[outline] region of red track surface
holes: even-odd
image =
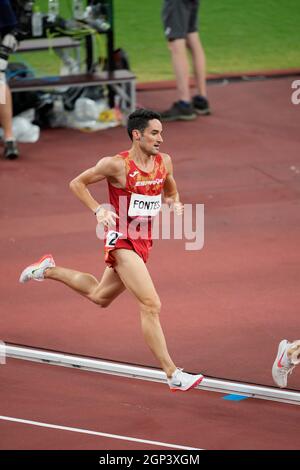
[[[2,386],[0,391],[1,415],[100,432],[120,435],[201,449],[294,449],[299,448],[298,420],[294,416],[299,407],[260,400],[250,399],[240,402],[222,400],[222,395],[211,392],[191,391],[187,393],[170,393],[166,385],[87,372],[46,365],[41,365],[13,360],[9,360],[8,365],[0,367],[0,375]],[[46,429],[26,424],[5,422],[0,420],[0,430],[1,436],[0,449],[89,449],[166,450],[166,447],[142,444],[52,429]]]
[[[184,241],[156,241],[148,266],[163,302],[162,321],[171,353],[178,365],[195,372],[200,371],[210,376],[272,385],[271,368],[279,340],[299,338],[300,212],[300,189],[299,118],[300,108],[291,104],[291,79],[274,80],[210,87],[210,98],[214,115],[188,123],[165,124],[163,151],[172,154],[175,166],[175,175],[183,202],[205,203],[205,245],[202,251],[184,251]],[[101,310],[63,286],[51,282],[18,285],[18,277],[24,266],[48,252],[53,253],[57,264],[101,275],[104,265],[102,258],[102,243],[96,238],[94,220],[90,213],[74,199],[68,188],[69,181],[82,170],[93,165],[101,156],[114,154],[129,147],[125,130],[120,128],[91,134],[70,130],[45,130],[38,144],[21,146],[22,157],[16,162],[0,161],[1,190],[1,297],[0,338],[8,342],[133,363],[156,365],[141,336],[137,308],[133,299],[124,293],[108,310]],[[175,98],[175,91],[138,93],[138,102],[145,107],[166,108]],[[107,201],[106,185],[100,184],[94,188],[98,201]],[[300,375],[297,369],[289,381],[290,388],[300,390]],[[263,402],[258,405],[261,410],[282,406]],[[200,439],[200,446],[211,448],[216,447]],[[148,389],[160,389],[159,385],[147,384]],[[296,408],[285,405],[282,409],[294,412]],[[112,384],[121,379],[105,378]],[[217,400],[216,395],[208,395],[208,400]],[[185,405],[189,406],[191,398],[185,398]],[[18,368],[18,375],[23,370],[22,363]],[[140,382],[137,386],[144,390],[145,385]],[[246,400],[246,407],[255,402]]]

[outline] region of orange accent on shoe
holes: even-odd
[[[283,357],[285,353],[285,351],[284,351],[281,356],[280,359],[279,359],[277,364],[278,368],[283,368],[284,367],[281,362]]]

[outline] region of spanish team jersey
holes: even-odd
[[[121,248],[132,249],[138,253],[146,263],[149,249],[152,247],[152,239],[151,232],[152,226],[151,221],[160,211],[162,203],[162,192],[167,173],[162,156],[158,153],[155,157],[152,171],[147,173],[139,168],[130,156],[129,151],[119,153],[119,157],[124,160],[126,175],[126,188],[117,188],[108,181],[109,197],[110,203],[114,208],[119,218],[116,223],[116,230],[107,232],[105,247],[106,257],[108,264],[113,265],[111,255],[113,250]]]

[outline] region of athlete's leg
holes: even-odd
[[[161,365],[168,377],[171,377],[176,368],[168,352],[167,346],[160,322],[159,315],[161,306],[159,297],[156,291],[149,273],[144,262],[134,251],[119,249],[114,252],[114,256],[116,260],[116,264],[115,268],[121,279],[126,287],[137,299],[140,305],[141,321],[142,330],[147,344]]]
[[[107,267],[104,272],[100,283],[92,274],[84,273],[66,268],[57,266],[46,269],[44,274],[44,278],[55,280],[63,283],[85,297],[102,307],[106,307],[120,294],[126,289],[118,274],[111,268]]]
[[[106,267],[101,280],[98,284],[92,291],[89,297],[92,301],[102,307],[106,307],[117,297],[123,292],[127,289],[117,273],[112,268]]]
[[[9,88],[5,83],[5,104],[0,104],[0,125],[3,129],[4,137],[4,141],[11,140],[14,138],[13,133],[13,129],[12,125],[13,121],[12,104],[12,100],[11,93]],[[1,84],[0,84],[1,87],[3,85]]]

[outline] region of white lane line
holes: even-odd
[[[6,416],[0,416],[0,420],[13,422],[48,428],[79,433],[93,435],[102,437],[107,438],[128,441],[135,442],[143,444],[148,444],[156,446],[187,450],[205,450],[192,447],[182,446],[174,444],[135,438],[131,437],[112,434],[99,432],[78,428],[70,427],[39,422],[17,418],[10,417]]]

